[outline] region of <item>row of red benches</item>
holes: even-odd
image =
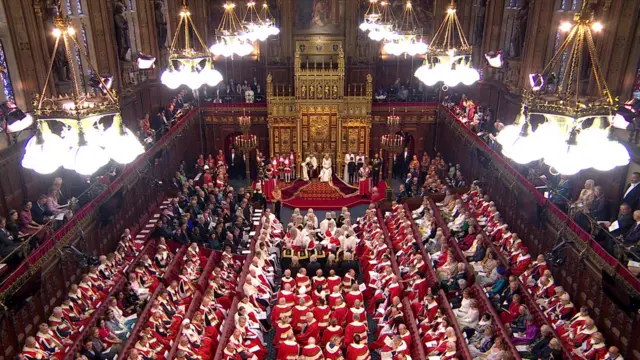
[[[402,299],[405,324],[412,335],[411,347],[412,359],[426,359],[425,352],[418,329],[418,324],[409,301],[404,295],[405,286],[400,282],[401,292],[403,295]],[[391,264],[395,276],[401,279],[401,273],[397,264],[397,260],[395,255],[396,251],[394,248],[391,240],[380,209],[377,212],[378,222],[383,232],[388,248],[391,250],[392,256],[390,256]]]
[[[438,208],[435,204],[432,199],[429,199],[430,205],[434,211],[434,217],[437,222],[448,242],[449,247],[453,250],[457,261],[465,264],[466,271],[470,273],[467,277],[467,283],[478,302],[479,309],[481,313],[490,312],[492,316],[492,322],[495,334],[502,337],[516,360],[521,360],[522,358],[514,345],[504,326],[492,304],[482,289],[477,285],[472,286],[475,281],[475,273],[472,266],[468,262],[457,242],[450,234],[449,228],[444,222]]]
[[[254,235],[251,240],[250,251],[244,259],[243,267],[238,279],[238,285],[236,291],[236,295],[233,300],[232,304],[227,314],[227,319],[221,329],[220,334],[220,339],[218,347],[215,353],[214,360],[222,360],[224,356],[224,349],[235,328],[235,315],[238,309],[238,305],[240,300],[244,294],[243,288],[253,257],[255,254],[256,242],[260,232],[260,226],[254,221],[253,229]]]
[[[471,360],[472,356],[463,337],[462,332],[457,322],[446,295],[444,291],[440,290],[437,295],[438,306],[446,313],[448,319],[456,334],[456,348],[460,358],[467,360]],[[431,287],[431,289],[435,289],[439,287],[439,281],[436,274],[431,265],[433,262],[429,254],[424,247],[422,243],[422,237],[413,220],[411,211],[408,206],[404,203],[405,213],[411,221],[413,234],[419,249],[424,259],[424,261],[428,263],[428,268],[425,276]]]
[[[104,315],[108,307],[107,301],[110,297],[115,296],[118,292],[122,290],[127,280],[127,276],[134,268],[133,264],[137,263],[145,254],[148,255],[152,254],[155,250],[156,246],[155,242],[147,242],[135,258],[131,260],[130,264],[125,268],[123,276],[120,279],[112,288],[92,314],[91,319],[88,326],[85,326],[75,339],[73,344],[66,350],[63,360],[70,360],[75,358],[75,354],[80,351],[83,345],[83,340],[89,335],[88,333],[98,319]],[[161,203],[162,199],[157,199],[159,200],[151,204],[150,209],[140,220],[137,224],[134,224],[133,228],[137,230],[149,220],[150,215]],[[144,241],[148,240],[148,235],[136,235],[133,240]]]

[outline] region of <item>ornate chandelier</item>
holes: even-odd
[[[375,30],[379,26],[379,22],[381,18],[380,10],[378,4],[378,0],[369,0],[369,5],[367,10],[364,15],[364,20],[359,26],[360,30],[366,32]]]
[[[468,43],[456,14],[456,7],[452,0],[444,20],[435,34],[427,54],[424,65],[417,69],[414,75],[427,86],[432,86],[439,82],[443,82],[445,86],[451,87],[456,86],[461,83],[465,85],[471,85],[480,80],[480,76],[477,70],[472,67],[471,61],[472,49]],[[457,32],[457,41],[453,35]]]
[[[64,44],[67,61],[72,59],[71,47],[76,46],[100,84],[99,89],[92,93],[80,90],[78,74],[73,66],[70,67],[72,94],[45,97],[54,64],[54,56],[52,56],[42,93],[37,96],[34,103],[37,130],[35,135],[27,141],[22,166],[43,174],[54,173],[61,165],[82,175],[90,175],[112,160],[122,164],[130,163],[145,150],[134,134],[123,125],[117,98],[107,82],[100,76],[75,38],[75,31],[69,19],[58,16],[55,20],[55,27],[53,34],[56,39],[52,54],[56,54],[61,40]],[[111,126],[104,132],[105,123],[112,118]]]
[[[225,11],[218,28],[216,32],[217,40],[215,44],[210,47],[210,51],[216,56],[231,57],[235,54],[241,57],[248,55],[253,52],[254,48],[248,34],[253,34],[253,32],[245,33],[242,25],[235,11],[236,4],[227,1],[223,6]],[[248,6],[248,10],[253,9],[255,13],[255,2],[252,6]],[[252,26],[255,31],[258,27],[257,23]]]
[[[191,18],[191,14],[185,0],[180,15],[180,20],[169,51],[169,66],[161,76],[161,82],[171,89],[176,89],[182,85],[185,85],[192,89],[197,89],[206,84],[210,86],[215,86],[223,79],[221,74],[214,67],[211,54],[207,52],[207,48],[195,26]],[[190,31],[193,31],[202,49],[201,51],[195,50],[191,45],[191,40]],[[184,26],[184,48],[177,48],[177,44],[178,38]],[[179,68],[175,67],[174,63],[179,63]]]
[[[404,54],[411,56],[426,54],[428,48],[427,44],[422,39],[422,29],[417,26],[418,22],[414,13],[413,10],[411,1],[407,1],[401,18],[396,27],[395,34],[386,38],[383,48],[385,52],[397,56]]]
[[[393,40],[397,36],[396,27],[396,20],[391,8],[389,2],[384,0],[380,1],[375,0],[375,1],[370,0],[370,8],[365,15],[364,23],[360,24],[360,29],[365,32],[368,31],[368,37],[373,41]]]
[[[255,1],[249,1],[247,4],[247,8],[242,20],[242,24],[245,30],[240,33],[240,37],[250,42],[261,41],[265,41],[270,35],[278,35],[280,31],[278,27],[275,24],[275,19],[270,12],[267,3],[264,3],[260,14],[257,13]]]
[[[524,164],[541,159],[555,172],[567,175],[571,175],[588,168],[605,171],[628,164],[630,159],[627,149],[614,138],[613,125],[616,112],[616,101],[611,95],[601,71],[591,31],[602,31],[602,24],[593,21],[593,12],[583,5],[582,10],[574,16],[574,24],[564,23],[560,26],[561,30],[569,34],[549,63],[542,72],[529,75],[531,90],[525,90],[523,97],[523,111],[513,124],[502,129],[497,139],[503,148],[502,153],[516,162]],[[580,88],[581,80],[587,80],[593,74],[599,95],[595,97],[584,96]],[[534,131],[530,119],[531,114],[541,116],[544,120]],[[583,64],[587,64],[586,60],[590,60],[592,72],[583,77]],[[563,67],[562,59],[567,54],[566,71]],[[558,81],[555,71],[564,73]],[[584,59],[585,51],[588,57]]]

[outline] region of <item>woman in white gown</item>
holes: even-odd
[[[312,171],[317,168],[317,161],[314,155],[312,154],[311,154],[306,157],[305,162],[301,165],[302,179],[305,181],[309,181],[310,176]]]
[[[322,161],[322,168],[320,174],[320,181],[323,182],[329,182],[331,181],[332,173],[332,163],[331,159],[328,154],[325,154],[325,155]]]

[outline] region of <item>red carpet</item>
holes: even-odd
[[[344,183],[334,175],[331,182],[332,183],[315,181],[309,182],[298,179],[289,186],[281,190],[282,191],[283,205],[290,207],[305,209],[309,208],[326,209],[335,209],[343,207],[350,207],[370,203],[370,199],[361,197],[358,193],[358,189],[350,186]]]

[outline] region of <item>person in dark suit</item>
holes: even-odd
[[[405,188],[405,184],[401,184],[399,188],[399,193],[396,197],[396,201],[398,204],[402,204],[404,199],[408,198],[408,194]]]
[[[640,196],[640,186],[638,186],[640,183],[640,172],[634,172],[631,176],[630,182],[625,188],[622,201],[630,206],[632,210],[636,210],[639,208]]]
[[[543,325],[541,328],[541,338],[537,342],[532,345],[530,349],[530,353],[532,354],[534,359],[538,359],[542,357],[542,351],[548,347],[550,341],[554,338],[552,329],[547,325]]]
[[[358,261],[357,261],[353,259],[353,255],[349,252],[345,252],[343,256],[343,260],[340,267],[340,275],[343,276],[349,272],[349,270],[354,270],[356,274],[356,278],[357,278],[359,267]]]
[[[391,164],[392,168],[392,177],[394,178],[398,178],[402,179],[404,175],[402,169],[402,158],[401,154],[395,154],[393,157],[393,164]]]
[[[635,222],[633,218],[632,210],[629,204],[624,203],[620,205],[618,217],[615,221],[617,221],[617,229],[609,232],[611,235],[615,237],[623,235],[627,233],[633,226]],[[612,222],[607,221],[602,224],[608,228],[612,225]]]
[[[83,355],[89,360],[107,360],[107,357],[100,352],[96,350],[91,337],[88,337],[84,342],[84,344],[83,349],[79,352]]]
[[[239,171],[240,167],[240,157],[236,154],[235,149],[232,148],[230,153],[227,158],[228,170],[229,177],[232,179],[236,179],[238,176]]]
[[[355,176],[356,168],[355,158],[352,156],[349,161],[347,165],[348,178],[349,184],[354,184],[355,180]]]
[[[487,248],[485,244],[483,243],[478,243],[476,250],[473,256],[467,259],[471,262],[478,262],[482,261],[485,257],[486,256]]]
[[[402,175],[407,174],[409,170],[409,165],[412,159],[412,156],[407,147],[405,147],[403,152],[401,156]]]
[[[635,222],[630,231],[623,236],[623,243],[626,245],[636,245],[640,240],[640,210],[633,211],[633,218]]]
[[[585,211],[587,213],[594,219],[598,221],[605,221],[609,218],[608,211],[609,210],[607,202],[605,198],[603,190],[601,186],[596,186],[594,189],[595,198],[590,208]]]
[[[560,178],[556,185],[556,191],[554,191],[549,200],[558,207],[562,210],[566,212],[567,208],[568,201],[571,197],[572,186],[568,176],[564,175],[560,175]]]
[[[377,186],[380,180],[380,174],[382,170],[382,161],[379,157],[379,153],[375,153],[372,162],[372,178],[373,176],[372,182],[373,180],[372,186]]]
[[[407,196],[410,197],[412,196],[412,189],[413,181],[411,173],[405,173],[406,178],[404,180],[404,186],[407,193]]]
[[[13,251],[21,245],[15,241],[16,241],[6,228],[6,218],[0,216],[0,259],[7,257]],[[18,252],[11,256],[11,258],[5,261],[12,264],[20,261],[22,257],[22,253]]]
[[[46,195],[42,194],[35,203],[31,210],[32,216],[34,221],[41,225],[45,224],[52,218],[54,214],[48,209],[46,205],[47,199]]]
[[[308,276],[311,277],[316,276],[316,274],[317,270],[321,270],[323,269],[322,264],[319,263],[316,255],[312,255],[311,254],[309,263],[306,266]]]

